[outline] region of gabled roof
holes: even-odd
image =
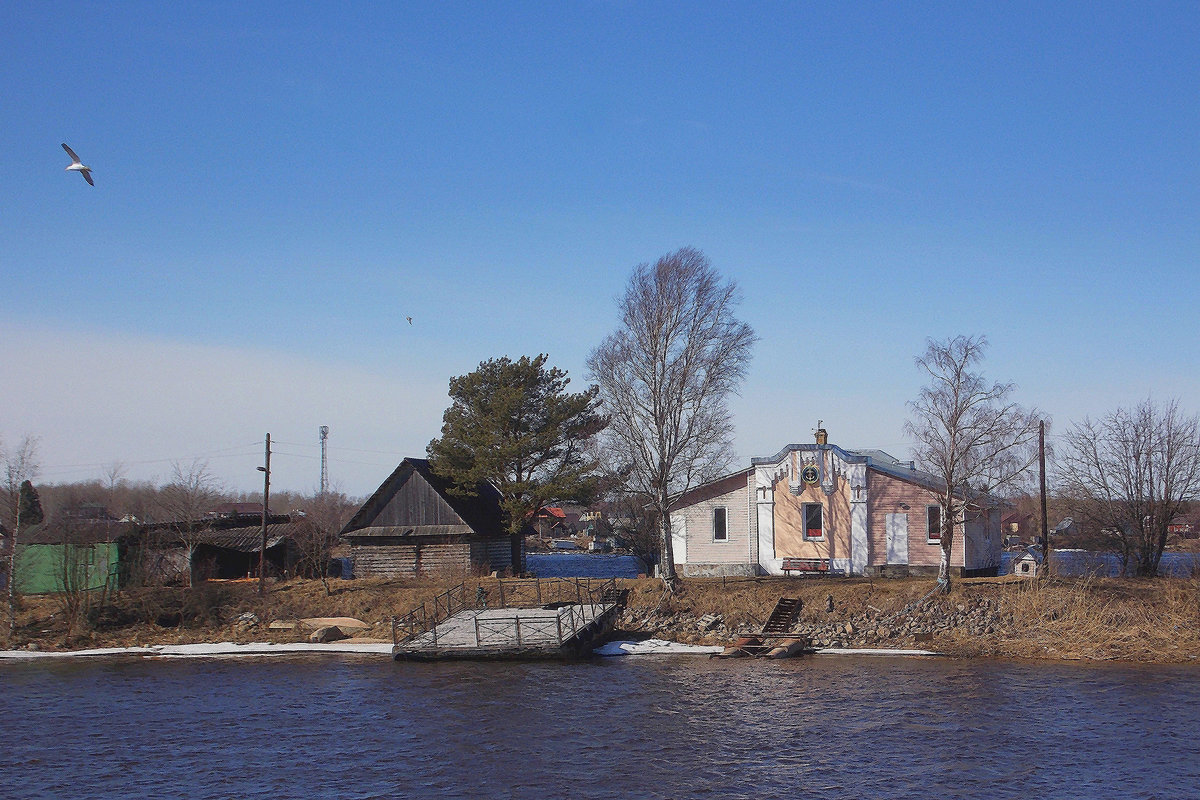
[[[743,468],[702,483],[689,489],[685,492],[670,497],[670,507],[673,512],[742,488],[747,487],[747,479],[753,468]]]
[[[497,537],[506,535],[498,490],[486,483],[477,484],[475,496],[465,497],[451,491],[452,483],[433,472],[427,459],[405,458],[393,472],[369,498],[341,531],[342,536],[416,536],[475,535]]]
[[[945,482],[937,476],[925,471],[917,469],[912,461],[902,461],[879,449],[846,450],[836,445],[819,445],[815,444],[789,444],[773,457],[752,457],[751,464],[777,464],[793,451],[816,452],[826,449],[833,450],[845,463],[865,464],[868,468],[895,478],[918,485],[933,492],[941,492],[945,490]],[[969,502],[976,502],[985,497],[993,504],[1003,504],[1002,500],[992,495],[979,495],[975,494],[970,495]]]

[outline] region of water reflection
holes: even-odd
[[[1200,675],[1194,668],[1036,665],[996,662],[820,657],[774,662],[665,658],[616,658],[578,664],[396,664],[378,659],[148,662],[0,665],[0,718],[6,721],[6,747],[0,750],[0,774],[11,797],[165,796],[212,797],[652,797],[963,797],[1196,796],[1200,789],[1192,736],[1200,717]]]

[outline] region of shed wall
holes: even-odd
[[[468,573],[471,568],[471,545],[466,541],[439,543],[418,543],[403,539],[373,537],[368,544],[360,540],[351,539],[351,557],[353,561],[355,575],[359,577],[376,576],[406,576],[441,573]]]
[[[466,574],[477,570],[486,571],[503,570],[511,566],[511,546],[508,538],[488,538],[460,539],[449,542],[427,542],[415,541],[411,538],[389,537],[350,537],[351,556],[355,576],[406,576],[436,574]]]
[[[114,543],[99,543],[94,545],[54,544],[42,544],[18,545],[15,569],[15,590],[23,594],[37,594],[58,593],[64,591],[64,582],[71,584],[73,589],[90,591],[104,588],[106,583],[111,590],[117,588],[119,571],[119,546]]]

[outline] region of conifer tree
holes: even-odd
[[[44,514],[37,491],[29,480],[25,480],[20,484],[18,501],[20,526],[23,531],[44,521]]]
[[[451,379],[449,389],[452,405],[445,411],[442,435],[426,447],[433,471],[453,482],[456,493],[472,496],[481,482],[491,483],[500,493],[505,525],[510,535],[513,571],[520,572],[523,532],[531,516],[551,502],[591,502],[598,485],[598,463],[592,454],[591,443],[607,423],[598,410],[597,387],[573,394],[566,391],[569,380],[565,371],[545,366],[549,356],[542,354],[532,358],[524,356],[515,361],[505,357],[483,361],[475,372]]]

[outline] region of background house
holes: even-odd
[[[476,487],[476,496],[466,497],[452,492],[450,483],[432,472],[427,459],[405,458],[396,469],[367,500],[341,532],[342,537],[349,542],[354,574],[359,577],[374,575],[398,576],[437,573],[488,572],[512,568],[511,540],[504,525],[499,492],[489,484],[483,483]],[[514,572],[524,571],[524,549]]]
[[[773,456],[752,459],[750,469],[720,478],[691,491],[677,500],[672,511],[675,558],[683,574],[735,574],[748,570],[763,574],[782,574],[795,559],[822,563],[834,572],[853,575],[910,575],[937,574],[941,556],[941,537],[947,528],[938,500],[939,479],[879,450],[849,451],[824,442],[810,444],[792,444]],[[991,497],[974,498],[963,520],[955,522],[951,572],[959,576],[996,575],[1001,561],[1001,503]]]

